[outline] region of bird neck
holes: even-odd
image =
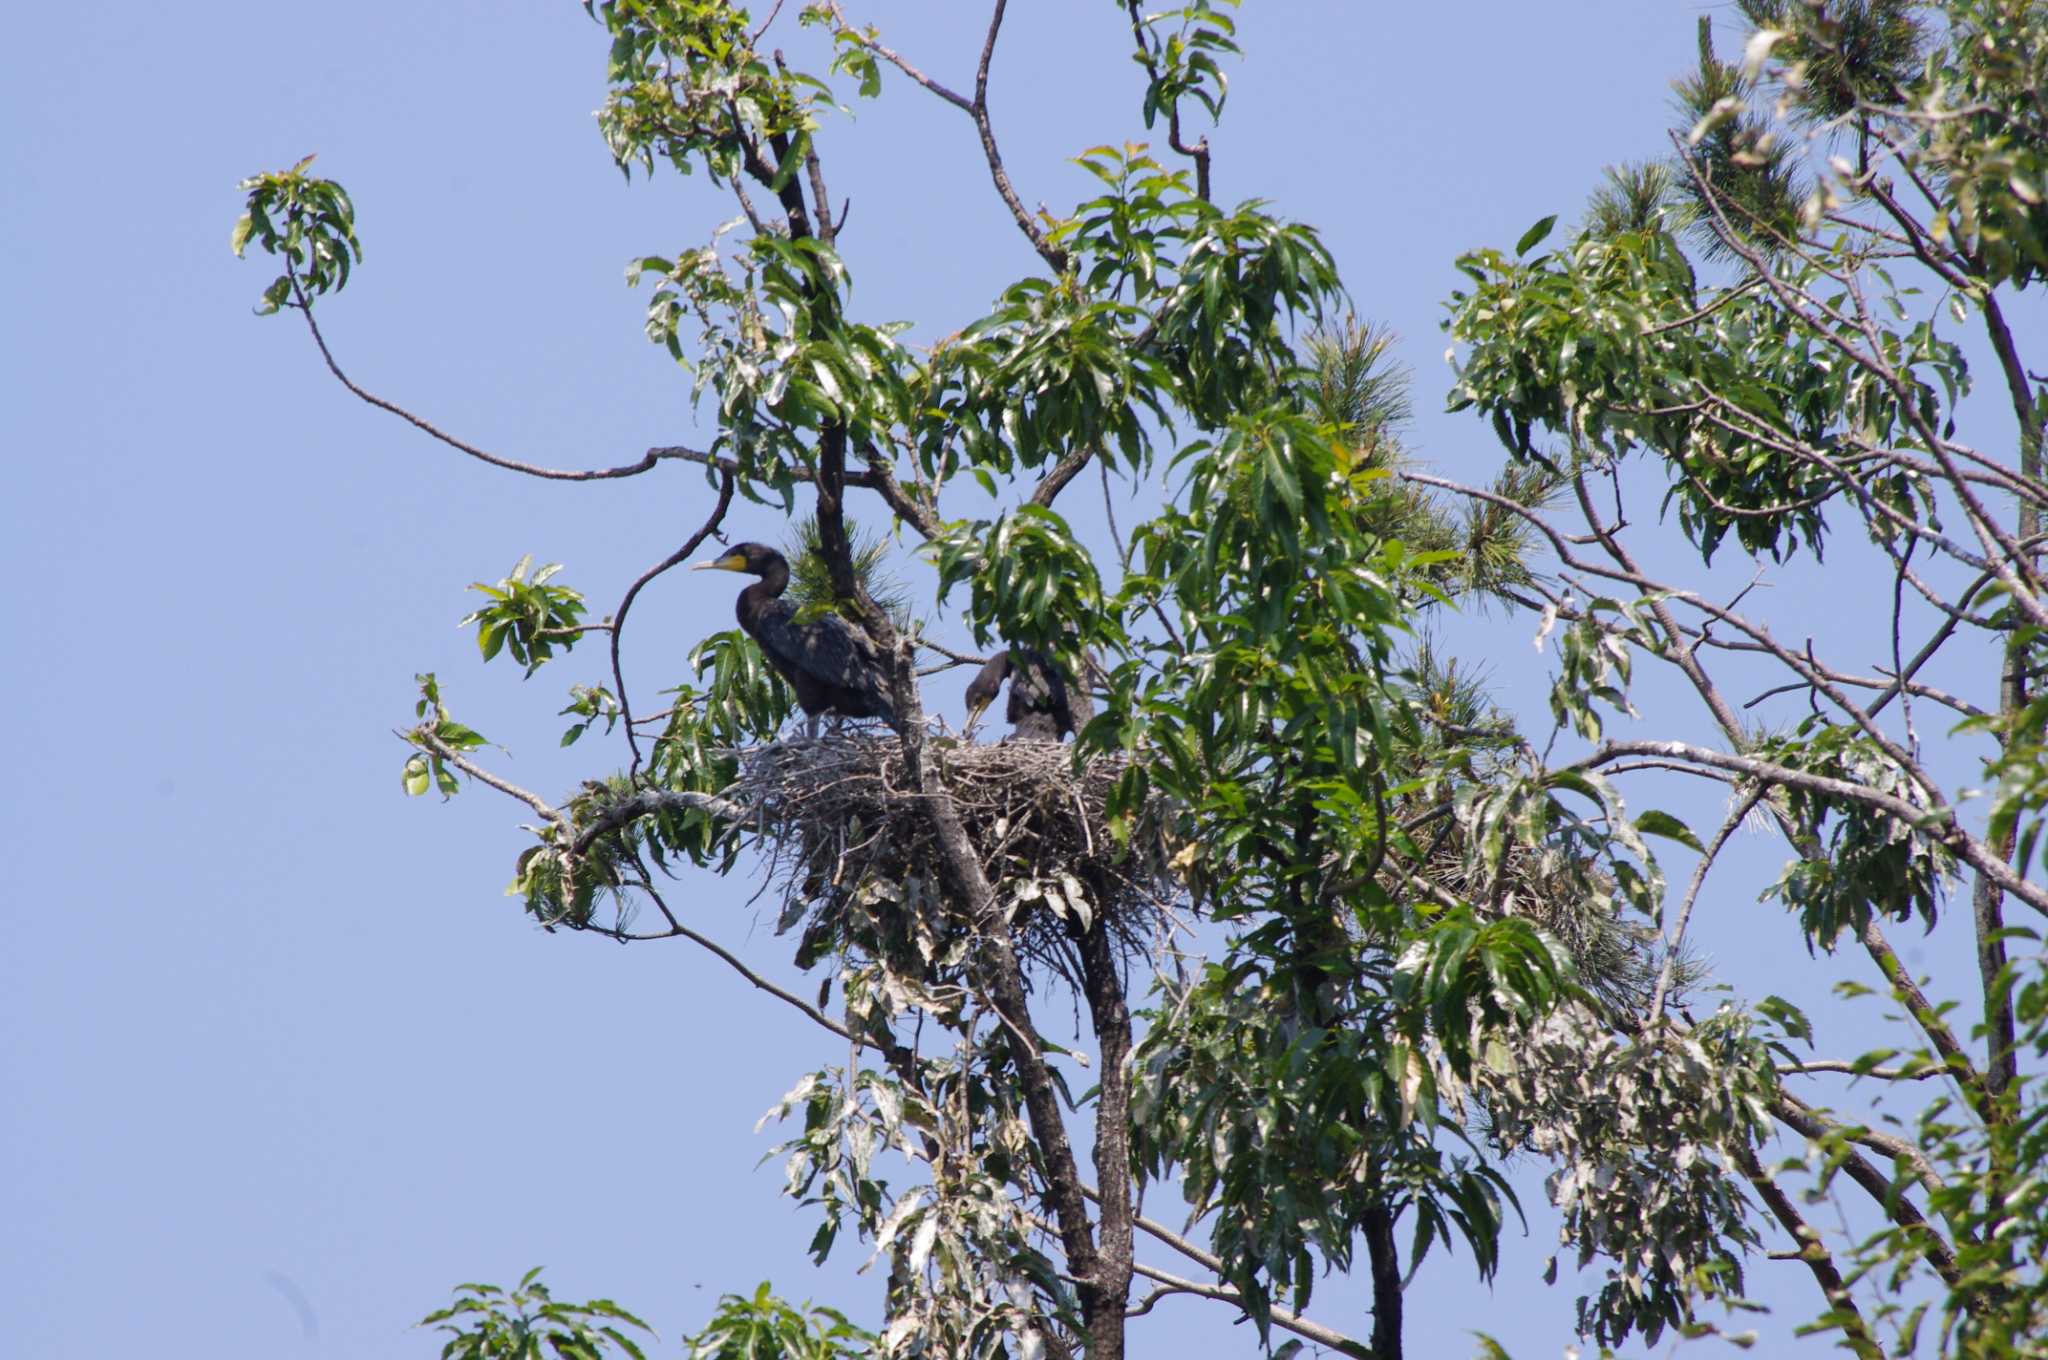
[[[745,588],[740,595],[740,611],[743,617],[749,606],[758,609],[769,601],[782,595],[787,588],[790,578],[790,571],[786,561],[778,557],[772,559],[765,564],[759,580]]]

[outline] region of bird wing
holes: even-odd
[[[1007,717],[1019,735],[1054,739],[1075,729],[1070,706],[1070,687],[1063,673],[1049,656],[1034,648],[1013,650],[1015,664],[1011,678]]]
[[[889,685],[877,650],[866,634],[840,615],[828,613],[803,623],[796,622],[794,608],[784,601],[776,600],[772,609],[764,610],[757,626],[757,640],[782,663],[857,698],[869,712],[850,716],[894,717]]]

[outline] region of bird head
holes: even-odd
[[[980,721],[982,715],[998,694],[1010,666],[1006,650],[991,658],[977,674],[966,690],[965,699],[968,711],[964,731],[971,733]]]
[[[745,542],[734,546],[717,557],[692,564],[690,570],[722,570],[761,576],[767,574],[772,564],[783,560],[781,554],[759,543]]]

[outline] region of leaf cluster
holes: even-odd
[[[457,1287],[455,1303],[427,1315],[420,1323],[451,1335],[440,1351],[444,1360],[604,1360],[616,1354],[644,1360],[645,1351],[625,1327],[653,1336],[644,1322],[606,1298],[579,1304],[555,1301],[534,1268],[510,1291],[490,1284],[467,1283]]]
[[[463,618],[458,627],[476,626],[478,649],[486,663],[504,649],[523,666],[528,677],[560,651],[570,651],[581,634],[580,622],[587,611],[582,594],[570,588],[549,583],[562,567],[555,562],[533,571],[530,553],[518,561],[507,577],[492,585],[473,583],[470,589],[486,596],[489,602]]]
[[[1900,922],[1917,918],[1930,930],[1935,926],[1940,902],[1956,872],[1954,857],[1931,815],[1920,824],[1874,807],[1859,798],[1842,796],[1808,785],[1788,782],[1771,795],[1791,823],[1802,852],[1765,891],[1764,900],[1780,900],[1797,912],[1808,944],[1830,949],[1844,929],[1859,935],[1875,912]],[[1866,736],[1852,728],[1809,718],[1790,734],[1759,742],[1757,754],[1784,768],[1883,793],[1917,806],[1923,804],[1918,788]]]
[[[266,254],[282,256],[287,269],[264,290],[256,310],[259,315],[270,315],[287,306],[311,306],[311,300],[346,286],[353,263],[360,262],[363,254],[354,229],[355,207],[340,184],[307,174],[313,155],[308,155],[284,171],[266,173],[243,180],[238,187],[246,196],[245,209],[232,228],[230,246],[239,258],[252,239]]]
[[[721,1297],[717,1311],[703,1330],[687,1339],[690,1360],[847,1360],[873,1354],[874,1336],[858,1328],[837,1311],[821,1306],[793,1306],[775,1295],[765,1280],[751,1296],[728,1294]]]

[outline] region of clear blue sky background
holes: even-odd
[[[537,711],[599,661],[585,653],[531,681],[476,665],[463,586],[499,576],[525,551],[564,562],[599,612],[702,517],[708,493],[688,471],[593,487],[545,486],[469,462],[350,398],[325,374],[296,320],[249,315],[270,273],[227,252],[238,178],[312,153],[354,192],[369,256],[353,287],[321,312],[343,362],[361,382],[506,455],[568,467],[628,462],[650,443],[709,442],[667,357],[644,342],[623,262],[700,241],[730,210],[697,180],[622,184],[595,133],[605,41],[576,4],[143,5],[25,6],[0,57],[0,358],[6,377],[0,559],[16,605],[4,661],[8,947],[0,957],[0,1290],[11,1356],[427,1356],[436,1343],[409,1327],[460,1279],[508,1279],[539,1263],[564,1297],[605,1291],[654,1320],[668,1350],[724,1292],[766,1279],[872,1321],[880,1292],[850,1241],[823,1272],[803,1261],[813,1222],[782,1198],[752,1122],[802,1070],[845,1055],[686,943],[629,949],[537,931],[506,898],[521,811],[480,789],[441,806],[398,790],[414,671],[440,671],[458,715],[511,747],[506,773],[544,791],[591,772],[587,745],[565,759]],[[1425,459],[1476,481],[1499,460],[1482,424],[1436,414],[1447,381],[1438,326],[1460,248],[1510,244],[1537,216],[1575,213],[1605,163],[1659,153],[1670,77],[1690,59],[1695,3],[1250,4],[1215,176],[1220,199],[1262,196],[1326,232],[1361,312],[1397,328],[1418,378],[1414,442]],[[914,318],[927,339],[967,322],[1031,260],[990,193],[965,119],[897,80],[827,138],[834,191],[853,200],[845,249],[868,316]],[[1091,144],[1142,136],[1118,6],[1048,0],[1014,6],[992,96],[1007,157],[1027,202],[1070,203],[1086,186],[1064,158]],[[1537,1280],[1554,1225],[1526,1168],[1532,1227],[1489,1290],[1461,1255],[1432,1261],[1409,1296],[1411,1355],[1463,1355],[1482,1326],[1532,1358],[1569,1343],[1572,1287]],[[669,577],[638,604],[626,659],[643,695],[680,674],[691,642],[730,621],[731,578]],[[979,5],[852,2],[940,78],[968,81]],[[1136,1356],[1253,1354],[1221,1306],[1175,1299],[1135,1329]],[[753,885],[702,880],[678,892],[696,923],[783,976],[790,951],[745,904]],[[1493,618],[1452,630],[1524,702],[1544,677],[1525,621]],[[1740,956],[1753,888],[1701,929]],[[1332,1323],[1363,1332],[1358,1293],[1332,1285]],[[1798,1278],[1758,1290],[1802,1311],[1813,1297]],[[730,527],[774,539],[781,526],[748,509]],[[1787,968],[1804,959],[1771,913]]]

